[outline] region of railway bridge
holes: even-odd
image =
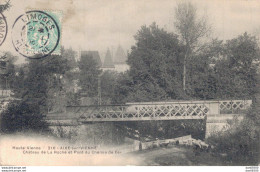
[[[83,125],[88,123],[105,122],[112,121],[110,122],[121,121],[134,121],[157,120],[178,120],[201,119],[206,119],[206,136],[210,135],[213,132],[221,130],[227,124],[227,120],[230,119],[237,115],[239,119],[242,119],[245,112],[252,104],[252,100],[211,100],[209,101],[177,101],[157,102],[153,102],[127,103],[123,105],[103,105],[97,106],[93,105],[89,106],[67,106],[63,111],[55,112],[51,112],[46,115],[46,119],[50,126],[55,126],[59,125],[66,126],[72,126]]]

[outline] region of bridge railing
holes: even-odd
[[[141,108],[141,110],[145,110],[150,107],[150,110],[152,107],[159,108],[160,110],[165,109],[163,110],[168,109],[175,114],[179,114],[177,113],[188,115],[201,115],[203,112],[203,116],[204,115],[211,113],[219,113],[218,101],[169,101],[165,102],[150,102],[130,103],[126,103],[127,105],[131,105],[131,107],[136,107],[136,109]]]
[[[106,105],[96,106],[92,105],[90,106],[68,106],[66,109],[66,113],[69,114],[78,114],[79,118],[83,119],[87,119],[95,121],[95,120],[97,121],[107,119],[120,119],[126,115],[126,113],[127,105]]]
[[[232,113],[240,111],[245,111],[252,104],[252,100],[223,100],[221,101],[184,101],[162,102],[151,102],[131,103],[127,103],[123,105],[108,105],[94,106],[96,105],[88,106],[67,106],[65,113],[59,114],[65,118],[77,118],[83,121],[120,121],[143,120],[164,120],[187,119],[203,119],[207,115],[212,115],[225,114],[230,112]]]
[[[84,121],[120,121],[141,120],[151,120],[155,119],[160,120],[185,119],[203,119],[206,115],[206,114],[210,113],[210,110],[215,110],[212,108],[212,104],[201,102],[165,102],[163,103],[130,103],[123,105],[114,105],[92,106],[68,106],[66,109],[66,115],[71,114],[72,116],[76,114]]]
[[[198,104],[202,104],[209,108],[209,113],[207,114],[224,114],[245,113],[248,108],[252,105],[252,100],[233,100],[229,99],[231,100],[215,100],[197,101],[182,101],[164,102],[150,102],[132,103],[126,103],[134,105],[136,104],[145,105],[154,104],[158,105],[163,104]]]
[[[210,112],[210,105],[206,103],[190,102],[166,102],[162,103],[158,102],[159,103],[128,103],[129,107],[128,106],[128,111],[133,112],[135,112],[141,116],[147,116],[152,115],[153,117],[160,116],[176,117],[179,116],[187,117],[196,116],[204,116],[208,113]]]
[[[0,97],[10,97],[12,93],[12,91],[10,90],[1,90],[0,88]]]
[[[219,101],[219,106],[220,114],[232,114],[237,113],[237,114],[241,113],[245,113],[248,108],[252,105],[252,100],[223,100]]]

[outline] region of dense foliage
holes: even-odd
[[[174,25],[177,33],[178,33],[180,41],[183,43],[184,48],[183,67],[183,71],[182,86],[184,91],[186,91],[187,72],[190,72],[188,68],[188,64],[192,58],[193,58],[196,53],[203,45],[201,42],[209,32],[210,31],[210,27],[207,23],[206,17],[202,17],[198,16],[197,9],[195,5],[194,5],[190,2],[179,3],[175,9],[175,16]]]
[[[13,88],[14,84],[15,71],[15,67],[14,63],[16,62],[17,58],[18,57],[14,56],[9,52],[4,52],[2,56],[3,57],[0,57],[1,62],[0,65],[0,88],[4,89]]]
[[[40,110],[39,106],[36,104],[27,103],[23,102],[14,102],[10,103],[5,111],[1,113],[0,126],[0,132],[4,133],[25,132],[37,132],[37,133],[41,132],[45,132],[49,131],[48,127],[46,122],[44,121],[42,112]]]
[[[244,120],[240,122],[235,119],[230,122],[228,131],[219,132],[207,139],[207,142],[215,146],[213,151],[219,155],[225,155],[223,161],[228,165],[258,165],[260,156],[259,151],[260,153],[260,148],[259,144],[260,140],[259,117],[259,112],[252,108],[247,114]]]
[[[216,40],[213,40],[212,43],[203,48],[199,54],[189,59],[189,63],[187,65],[187,94],[192,97],[196,99],[251,99],[255,93],[256,76],[257,62],[259,58],[259,48],[257,42],[256,37],[244,33],[244,34],[232,39],[225,42]]]
[[[131,101],[160,101],[165,100],[188,99],[206,100],[213,99],[252,99],[255,92],[257,61],[259,57],[259,49],[256,38],[246,33],[235,38],[225,42],[217,40],[212,40],[212,42],[202,47],[200,51],[187,59],[186,87],[186,91],[182,90],[183,49],[181,44],[175,35],[168,33],[158,27],[155,23],[148,27],[144,25],[135,36],[136,42],[128,56],[128,63],[131,69],[126,73],[115,76],[117,82],[114,84],[114,94],[112,99],[117,103]]]
[[[216,90],[218,98],[222,98],[252,99],[255,93],[256,83],[256,73],[259,57],[259,48],[257,42],[256,37],[244,33],[244,34],[237,37],[231,40],[228,40],[224,46],[224,54],[223,58],[218,61],[214,69],[215,70]]]
[[[12,79],[11,77],[12,83],[8,89],[12,89],[14,91],[16,99],[19,99],[19,101],[12,102],[8,105],[7,109],[1,115],[1,132],[9,132],[24,131],[31,130],[36,132],[46,130],[47,126],[43,118],[46,113],[55,109],[61,110],[66,104],[66,102],[61,106],[61,102],[66,101],[66,97],[60,95],[64,95],[62,93],[66,92],[65,86],[63,82],[71,68],[69,65],[69,60],[63,56],[57,55],[53,55],[44,58],[35,60],[33,59],[30,60],[25,64],[17,68],[15,73],[14,71]]]
[[[79,85],[81,88],[81,93],[88,97],[97,97],[98,93],[98,78],[100,77],[101,71],[98,67],[98,64],[96,60],[90,55],[86,55],[82,57],[78,63],[79,71]]]
[[[101,90],[102,104],[110,104],[114,103],[113,101],[114,95],[116,91],[116,86],[118,75],[116,72],[112,71],[104,71],[100,77],[101,83]]]
[[[184,99],[185,95],[182,89],[182,72],[181,74],[183,63],[182,56],[182,47],[179,42],[176,35],[167,32],[160,28],[154,23],[148,27],[143,25],[142,27],[135,36],[136,41],[136,45],[132,47],[131,52],[128,57],[128,63],[130,66],[129,76],[131,77],[132,81],[132,89],[129,94],[129,101],[151,101],[171,99]]]
[[[250,110],[249,109],[241,122],[236,119],[234,119],[229,122],[229,126],[228,130],[224,130],[223,132],[219,132],[212,136],[207,139],[209,143],[215,146],[214,151],[218,154],[222,154],[226,155],[223,161],[228,165],[259,165],[260,155],[260,127],[259,129],[260,123],[260,112],[259,114],[260,106],[260,76],[259,73],[256,77],[256,81],[255,93],[253,97],[253,104]]]

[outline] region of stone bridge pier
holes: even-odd
[[[240,121],[242,120],[245,115],[247,109],[251,106],[252,102],[251,100],[223,100],[221,101],[216,102],[218,103],[213,103],[212,107],[214,107],[214,113],[207,114],[206,121],[206,133],[205,137],[207,138],[213,134],[222,131],[226,131],[224,130],[228,129],[228,121],[234,119],[235,117]]]
[[[224,130],[228,129],[228,120],[232,120],[235,116],[240,122],[243,118],[244,114],[209,114],[211,115],[207,115],[206,124],[206,133],[205,137],[207,138],[213,134],[222,131],[226,131]]]

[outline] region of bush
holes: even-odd
[[[35,104],[28,104],[24,102],[10,102],[6,110],[1,113],[0,119],[0,131],[3,133],[7,133],[22,132],[27,131],[40,132],[44,132],[48,131],[48,127],[46,122],[44,121],[43,116],[40,111],[39,105]]]
[[[259,152],[260,154],[259,147],[260,147],[259,142],[260,142],[259,135],[259,120],[253,120],[252,116],[256,116],[257,114],[256,110],[250,110],[245,118],[239,123],[236,119],[228,126],[230,126],[228,130],[224,132],[220,132],[212,136],[207,139],[208,142],[215,147],[215,152],[220,155],[226,155],[223,160],[229,165],[259,165]]]

